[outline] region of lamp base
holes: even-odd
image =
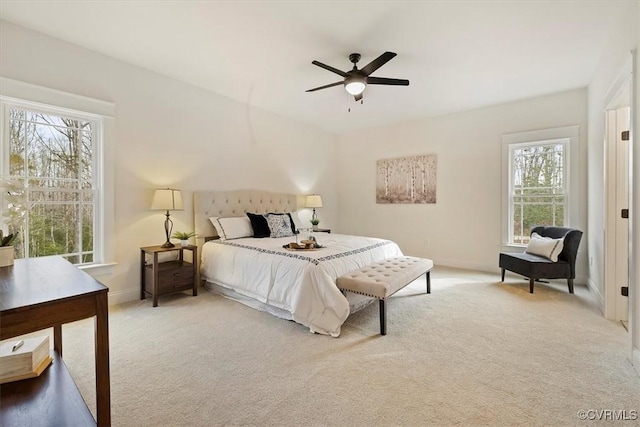
[[[173,222],[170,219],[170,215],[169,210],[167,210],[165,216],[166,214],[166,218],[164,224],[165,231],[166,237],[166,242],[160,247],[165,248],[172,248],[176,246],[174,244],[170,242],[170,237],[173,226]]]

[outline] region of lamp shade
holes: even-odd
[[[359,95],[365,90],[366,86],[366,78],[358,75],[353,75],[346,78],[344,84],[347,92],[352,95]]]
[[[345,85],[346,91],[352,95],[356,95],[360,94],[365,90],[366,86],[363,82],[361,82],[355,81],[357,82],[352,82],[348,83]]]
[[[322,208],[323,206],[321,196],[316,194],[312,194],[314,195],[308,195],[306,199],[306,207],[309,208]]]
[[[154,196],[152,201],[151,208],[153,210],[183,210],[183,203],[182,196],[180,190],[166,188],[168,189],[159,189],[155,190]]]

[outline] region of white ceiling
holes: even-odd
[[[586,86],[590,81],[612,25],[629,3],[618,1],[374,1],[102,1],[81,0],[25,1],[1,0],[0,7],[1,18],[258,107],[337,133],[470,109]],[[362,53],[362,67],[388,49],[399,54],[372,76],[410,79],[410,87],[370,86],[365,90],[363,106],[350,101],[342,86],[311,93],[304,90],[341,80],[339,76],[311,64],[313,59],[346,71],[351,65],[347,56],[353,52]]]

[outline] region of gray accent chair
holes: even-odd
[[[562,251],[558,256],[558,261],[554,262],[544,257],[526,253],[500,253],[499,258],[499,266],[501,269],[502,281],[504,283],[505,269],[529,278],[530,293],[534,293],[534,281],[541,279],[567,279],[569,293],[574,294],[573,280],[575,279],[575,267],[578,249],[583,232],[575,229],[559,227],[543,226],[532,229],[531,233],[537,232],[540,236],[557,239],[564,236],[564,246]]]

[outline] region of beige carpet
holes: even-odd
[[[603,319],[586,288],[578,286],[575,295],[568,294],[565,284],[537,285],[535,295],[528,294],[528,282],[514,276],[500,284],[499,276],[439,268],[433,272],[432,295],[424,294],[424,281],[414,283],[389,302],[388,336],[379,336],[377,303],[349,317],[339,338],[311,334],[301,325],[265,314],[202,290],[198,298],[184,294],[162,298],[158,308],[153,308],[149,299],[110,308],[112,417],[114,426],[203,426],[236,425],[300,426],[481,425],[586,425],[577,417],[578,410],[640,410],[640,381],[627,359],[629,351],[626,333],[620,324]],[[94,410],[93,323],[85,320],[64,328],[65,359],[90,407]],[[588,425],[612,424],[589,420]]]

